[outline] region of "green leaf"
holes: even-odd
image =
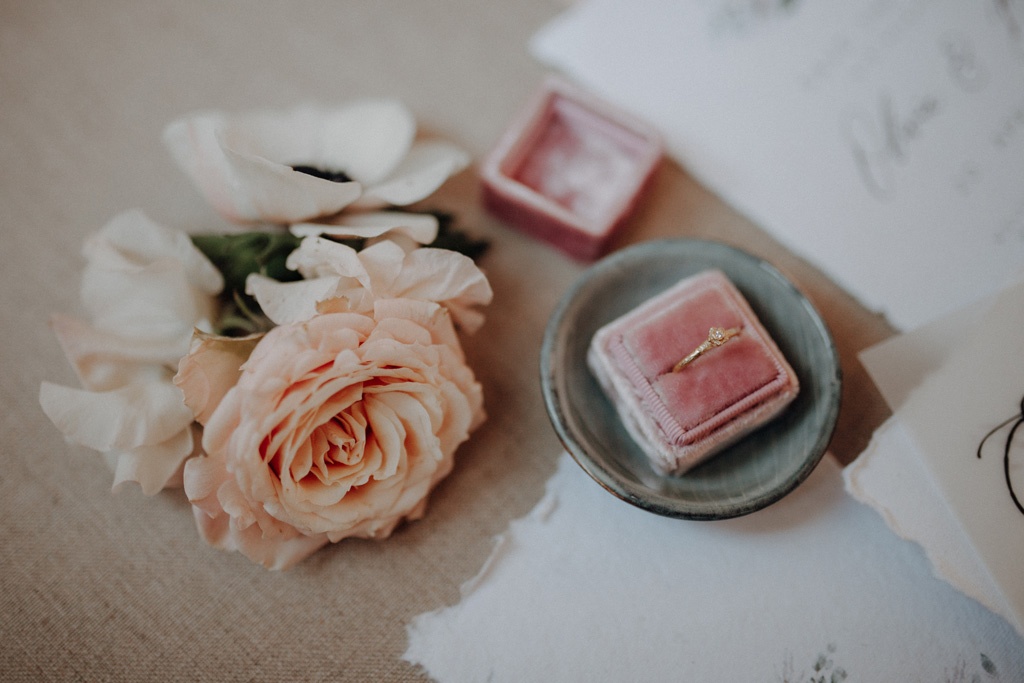
[[[301,239],[286,232],[246,232],[226,235],[192,235],[192,242],[218,269],[224,277],[225,285],[221,297],[221,308],[216,327],[219,334],[230,336],[241,336],[267,330],[273,325],[263,314],[257,302],[245,293],[246,278],[254,272],[284,282],[301,279],[300,274],[286,267],[287,256],[299,245]]]
[[[196,247],[205,254],[224,275],[226,290],[244,293],[245,281],[249,274],[258,273],[280,281],[290,281],[302,279],[297,272],[289,270],[285,265],[287,257],[299,244],[301,239],[286,232],[247,232],[227,235],[193,235],[192,240]]]

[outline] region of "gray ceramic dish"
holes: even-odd
[[[780,500],[810,474],[825,452],[838,417],[841,383],[838,355],[830,333],[812,304],[776,268],[742,251],[720,243],[692,240],[664,240],[644,243],[614,253],[589,268],[569,290],[553,314],[546,329],[541,352],[541,381],[545,404],[557,434],[576,462],[602,487],[627,502],[660,515],[697,520],[723,519],[748,514]],[[656,474],[639,446],[631,439],[586,363],[587,350],[595,330],[688,276],[710,268],[720,268],[741,291],[798,375],[802,390],[792,405],[779,417],[685,475],[673,477]]]

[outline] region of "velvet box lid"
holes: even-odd
[[[556,77],[548,77],[524,110],[515,118],[481,166],[484,203],[487,209],[513,227],[552,244],[579,260],[591,260],[604,253],[613,234],[626,222],[662,157],[662,146],[658,135],[646,124]]]
[[[681,474],[776,416],[795,398],[800,388],[795,374],[744,298],[721,271],[709,270],[690,277],[598,330],[591,344],[587,362],[617,410],[626,429],[643,448],[658,471],[667,474]],[[711,327],[731,330],[734,335],[719,346],[709,345],[708,350],[675,372],[673,366],[708,339]]]

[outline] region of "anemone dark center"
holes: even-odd
[[[291,167],[295,171],[333,182],[351,182],[353,179],[345,172],[340,170],[324,169],[307,165],[296,165]]]

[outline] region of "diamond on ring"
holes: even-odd
[[[727,329],[720,327],[711,327],[708,332],[707,339],[699,345],[699,346],[673,366],[672,372],[678,372],[709,350],[713,348],[721,346],[734,337],[740,334],[740,330],[736,328]]]

